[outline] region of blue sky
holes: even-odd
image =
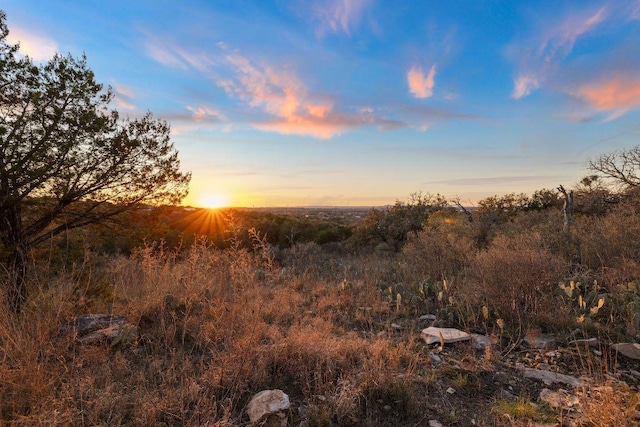
[[[241,206],[382,205],[405,199],[413,192],[439,193],[472,204],[487,196],[572,185],[589,173],[584,166],[588,158],[640,143],[640,0],[596,1],[385,1],[381,0],[171,1],[68,1],[4,0],[11,41],[20,41],[23,52],[41,62],[57,52],[85,55],[98,80],[115,88],[115,108],[132,117],[150,111],[169,122],[184,170],[192,171],[191,193],[185,204],[197,205],[225,203]]]

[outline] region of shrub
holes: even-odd
[[[556,256],[550,251],[539,234],[532,233],[512,237],[498,236],[488,249],[477,254],[473,263],[473,270],[478,293],[473,289],[467,289],[468,294],[479,296],[479,304],[486,304],[499,318],[520,324],[533,320],[537,316],[555,312],[557,308],[552,301],[552,296],[559,282],[570,273],[569,264]]]
[[[407,264],[407,274],[411,277],[425,279],[430,278],[437,281],[446,280],[451,280],[464,277],[470,260],[473,256],[474,250],[471,235],[472,231],[466,219],[462,214],[451,212],[443,212],[439,214],[433,214],[426,228],[414,235],[410,236],[407,243],[402,252],[403,257]]]

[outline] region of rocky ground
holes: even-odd
[[[433,317],[426,315],[414,321],[398,319],[381,331],[361,330],[360,334],[374,339],[413,340],[418,351],[412,377],[414,389],[422,398],[412,400],[425,417],[408,419],[401,413],[407,410],[407,401],[382,394],[369,408],[379,412],[374,418],[380,421],[380,425],[427,425],[433,427],[453,425],[590,426],[640,426],[640,345],[629,343],[612,343],[593,337],[587,337],[580,329],[563,338],[531,332],[519,340],[465,333],[457,329],[426,326],[434,322]],[[245,408],[246,415],[239,422],[244,425],[301,426],[319,425],[313,416],[327,400],[335,400],[336,396],[315,396],[311,399],[297,399],[286,394],[287,390],[262,390]],[[79,345],[94,345],[107,339],[118,345],[135,342],[136,327],[121,316],[87,315],[63,325],[61,331],[75,333]],[[346,418],[335,424],[362,425],[363,420]]]

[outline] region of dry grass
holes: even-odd
[[[237,247],[224,251],[214,250],[202,242],[181,253],[166,252],[159,248],[146,247],[130,257],[114,257],[102,263],[111,292],[93,295],[90,302],[78,283],[65,284],[71,278],[64,275],[50,281],[38,279],[34,298],[18,320],[4,311],[0,315],[0,421],[13,425],[234,425],[245,420],[244,407],[254,392],[269,388],[282,388],[297,402],[306,402],[308,417],[321,423],[353,424],[386,417],[377,411],[378,401],[389,394],[392,404],[409,407],[411,378],[415,365],[414,345],[381,338],[367,338],[343,325],[358,314],[355,305],[380,300],[373,287],[356,285],[346,293],[339,285],[292,276],[283,281],[267,247],[257,238],[252,252]],[[88,310],[125,314],[140,330],[136,344],[124,346],[84,346],[57,331],[65,319]],[[292,421],[299,416],[293,410],[289,415]]]
[[[144,247],[130,256],[100,257],[87,251],[82,262],[55,274],[45,266],[34,266],[30,301],[21,317],[10,316],[3,305],[0,309],[0,425],[123,425],[136,426],[247,425],[244,409],[252,395],[263,389],[281,388],[295,404],[287,415],[290,426],[306,419],[310,425],[425,425],[432,418],[449,425],[467,425],[472,418],[480,425],[492,425],[497,417],[506,426],[511,419],[521,423],[544,418],[527,403],[499,409],[483,418],[479,408],[492,407],[497,393],[492,370],[497,354],[455,350],[461,353],[459,367],[436,365],[418,336],[422,325],[416,319],[427,306],[424,301],[410,299],[409,285],[425,279],[425,275],[449,280],[442,298],[430,304],[442,313],[457,313],[467,324],[445,324],[478,331],[487,328],[481,306],[487,303],[492,313],[513,322],[534,322],[545,315],[558,317],[551,290],[567,274],[566,265],[535,235],[498,237],[486,251],[474,252],[467,241],[459,248],[443,226],[416,236],[400,259],[388,254],[329,256],[314,245],[295,246],[285,256],[287,267],[278,266],[267,244],[254,233],[251,251],[232,243],[228,250],[215,250],[205,240],[176,252],[157,246]],[[137,342],[125,345],[82,345],[58,330],[65,320],[81,314],[110,311],[125,315],[139,328]],[[585,425],[617,425],[637,411],[638,394],[629,390],[622,393],[594,387],[592,401],[584,407]],[[450,386],[458,391],[453,396],[446,391]],[[593,421],[612,418],[609,424]]]

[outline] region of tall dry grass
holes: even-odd
[[[361,280],[372,280],[372,270],[363,267],[341,270],[357,283],[346,292],[338,282],[327,282],[309,274],[284,274],[275,263],[269,247],[256,234],[251,251],[234,245],[229,250],[216,250],[203,241],[181,251],[167,251],[160,247],[147,246],[128,257],[115,256],[96,263],[84,262],[95,270],[49,278],[34,275],[32,300],[19,319],[9,315],[4,306],[0,315],[0,424],[25,425],[234,425],[245,422],[244,408],[251,396],[262,389],[282,388],[297,402],[305,402],[305,417],[318,425],[380,423],[391,415],[376,408],[391,398],[398,409],[397,416],[413,417],[410,388],[416,357],[412,343],[394,342],[384,337],[367,336],[345,325],[357,316],[357,304],[373,304],[378,311],[388,311],[374,286],[365,286]],[[108,342],[97,346],[80,344],[58,330],[64,320],[90,310],[125,314],[139,329],[136,343],[112,348]],[[297,411],[290,411],[290,422],[300,417]]]

